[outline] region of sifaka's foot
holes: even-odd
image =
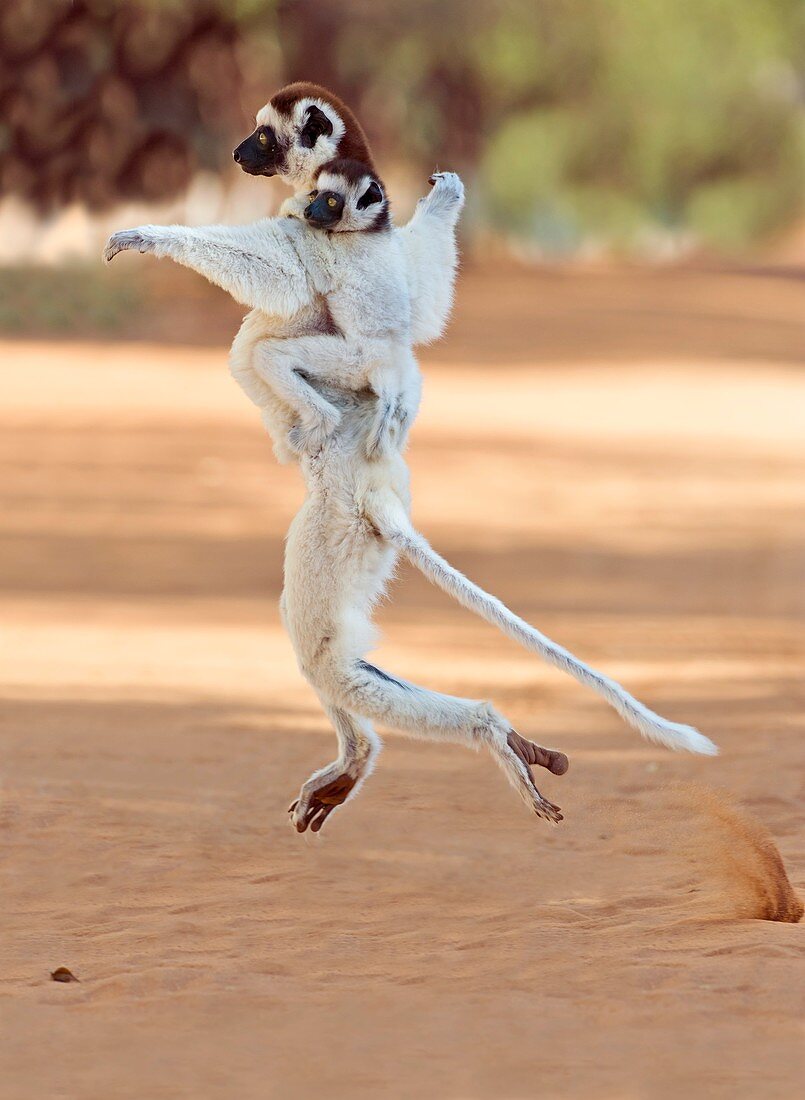
[[[569,764],[566,756],[558,751],[545,749],[522,737],[515,730],[510,730],[507,736],[507,746],[517,759],[517,784],[524,799],[537,816],[556,823],[564,819],[559,807],[543,797],[535,784],[530,768],[535,765],[543,767],[557,775],[562,775],[567,771]]]
[[[303,786],[300,797],[291,804],[288,811],[293,825],[300,834],[310,828],[313,833],[319,832],[333,810],[345,802],[358,782],[358,778],[344,772],[311,794],[306,794],[307,784]]]

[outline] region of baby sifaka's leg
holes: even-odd
[[[340,423],[340,411],[314,387],[319,384],[357,391],[369,389],[380,396],[379,407],[384,407],[392,398],[386,395],[384,387],[384,368],[391,355],[388,341],[371,339],[356,341],[337,335],[323,334],[290,338],[261,340],[255,347],[252,358],[254,372],[260,382],[267,387],[299,417],[299,427],[293,432],[292,445],[299,451],[316,452]]]

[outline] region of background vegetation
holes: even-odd
[[[745,250],[794,224],[802,214],[805,191],[805,4],[800,0],[343,0],[4,0],[0,4],[0,188],[48,213],[71,201],[99,210],[126,198],[160,200],[182,191],[198,168],[231,169],[230,149],[248,117],[279,83],[303,77],[326,83],[356,107],[384,165],[405,162],[427,171],[437,164],[460,169],[472,183],[471,223],[560,256],[594,245],[639,250],[660,234],[726,252]]]

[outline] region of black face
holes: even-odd
[[[233,151],[233,158],[246,173],[253,175],[273,176],[285,166],[285,151],[278,142],[274,129],[266,125],[258,128]]]
[[[304,209],[304,216],[312,227],[325,229],[330,228],[339,221],[342,216],[344,207],[344,197],[332,191],[323,191],[312,194],[312,202]]]

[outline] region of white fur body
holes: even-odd
[[[337,730],[340,757],[307,780],[292,811],[295,824],[307,822],[317,794],[340,777],[349,776],[352,795],[371,769],[380,745],[371,723],[380,722],[416,737],[454,741],[490,750],[521,797],[537,815],[557,821],[559,811],[541,796],[526,765],[510,745],[511,724],[488,702],[442,695],[385,673],[364,659],[377,640],[370,616],[392,573],[399,552],[450,594],[528,648],[599,693],[643,736],[672,748],[713,754],[715,746],[694,729],[666,721],[643,706],[622,688],[531,627],[441,559],[411,525],[408,472],[399,447],[366,460],[367,441],[375,425],[378,400],[371,389],[353,384],[337,374],[317,380],[314,400],[337,409],[338,421],[313,454],[302,448],[299,460],[307,491],[305,501],[287,536],[282,614],[303,674],[316,690]],[[329,321],[355,305],[338,280],[346,270],[296,218],[279,218],[233,228],[147,227],[114,235],[106,251],[107,259],[126,247],[168,256],[202,273],[254,310],[245,320],[233,346],[233,373],[252,399],[264,409],[264,420],[280,446],[289,433],[278,403],[263,406],[260,387],[267,380],[251,359],[270,328],[271,344],[335,339],[326,333]],[[390,302],[400,303],[400,270],[413,270],[399,263],[400,236],[374,234],[375,241],[356,240],[343,255],[351,265],[348,282],[353,285],[356,264],[378,279]],[[413,331],[404,309],[398,319],[380,305],[378,339],[391,341],[409,354]],[[442,274],[450,287],[456,258],[443,234],[433,254],[417,242],[415,270],[447,260],[453,267]],[[453,294],[435,294],[431,331],[436,331]],[[428,207],[416,215],[412,240],[429,231]],[[358,371],[371,361],[371,352],[353,364]],[[391,249],[384,267],[378,243]]]
[[[458,259],[455,229],[464,201],[463,185],[454,173],[436,175],[432,191],[418,203],[413,219],[403,228],[381,233],[338,233],[327,249],[319,240],[316,251],[327,274],[318,280],[316,313],[300,315],[300,324],[289,330],[286,320],[255,311],[246,317],[230,351],[230,372],[260,410],[279,462],[289,462],[308,442],[312,450],[337,427],[336,409],[317,400],[298,384],[298,369],[317,383],[332,381],[355,390],[368,385],[380,398],[374,429],[367,437],[367,457],[373,458],[378,451],[402,447],[418,411],[422,380],[411,346],[431,342],[443,334],[452,308]],[[299,224],[307,193],[294,196],[283,204],[280,214]],[[302,432],[296,431],[297,448],[289,445],[289,436],[301,416]],[[330,319],[339,331],[339,336],[325,334]],[[327,186],[327,178],[318,177],[317,184]],[[332,265],[326,262],[328,252],[333,254]]]

